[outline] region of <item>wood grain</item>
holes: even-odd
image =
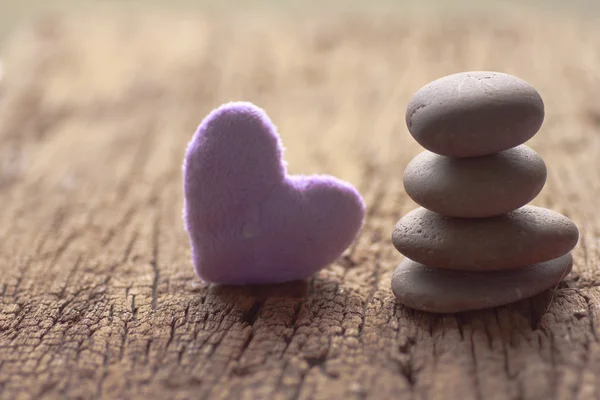
[[[206,14],[153,14],[57,16],[46,18],[15,35],[4,51],[5,77],[0,88],[0,396],[7,399],[92,398],[372,399],[600,399],[600,274],[598,270],[600,218],[598,211],[600,138],[600,35],[593,23],[563,15],[533,15],[520,10],[501,16],[370,15]],[[404,167],[420,150],[406,130],[403,112],[412,93],[429,81],[453,72],[483,69],[505,71],[527,80],[542,92],[548,114],[541,132],[529,143],[547,162],[549,175],[546,187],[533,204],[549,207],[572,218],[582,231],[573,273],[556,289],[521,303],[487,311],[437,317],[399,306],[390,290],[391,273],[402,258],[390,243],[395,221],[416,206],[405,195],[401,180]],[[257,287],[207,287],[194,277],[187,238],[182,225],[181,167],[185,146],[207,111],[228,100],[250,100],[265,108],[278,126],[287,149],[285,155],[292,173],[332,173],[357,185],[368,203],[368,221],[358,240],[341,259],[308,281]]]

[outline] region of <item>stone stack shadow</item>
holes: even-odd
[[[538,132],[544,120],[544,104],[538,92],[525,81],[504,73],[477,71],[446,76],[423,87],[412,98],[407,108],[406,121],[411,134],[426,150],[414,158],[405,169],[404,184],[407,194],[421,207],[405,215],[396,225],[392,238],[394,246],[406,257],[393,273],[392,290],[402,304],[418,310],[441,313],[457,312],[495,307],[533,296],[555,286],[570,272],[572,265],[571,251],[577,243],[579,234],[576,225],[563,215],[547,209],[528,205],[541,191],[546,181],[546,164],[536,152],[523,144]]]

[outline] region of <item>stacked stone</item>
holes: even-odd
[[[407,214],[396,225],[392,238],[394,246],[406,257],[393,274],[392,289],[400,302],[411,308],[432,312],[447,313],[495,307],[533,296],[555,286],[570,272],[572,265],[571,251],[578,242],[578,228],[566,217],[548,209],[526,205],[538,195],[546,182],[546,166],[539,154],[523,144],[538,132],[544,120],[544,104],[538,92],[526,82],[511,75],[492,72],[470,72],[451,75],[432,82],[421,89],[414,95],[407,108],[406,121],[411,134],[426,150],[411,161],[405,170],[404,184],[407,194],[421,207]]]

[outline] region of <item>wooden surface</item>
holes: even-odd
[[[505,17],[447,19],[433,16],[280,16],[264,14],[235,17],[169,14],[48,18],[14,36],[4,51],[5,75],[0,90],[0,397],[8,399],[76,398],[389,399],[600,399],[600,296],[598,199],[600,194],[600,36],[592,24],[566,18],[516,12]],[[547,206],[572,218],[582,230],[573,273],[557,289],[506,308],[443,317],[412,311],[397,304],[390,290],[391,273],[401,259],[389,240],[396,220],[415,206],[404,193],[401,180],[404,167],[420,150],[404,126],[404,110],[412,93],[431,80],[450,73],[487,68],[515,74],[537,86],[546,102],[547,118],[542,130],[529,144],[545,158],[550,173],[546,187],[533,204]],[[210,109],[228,100],[250,100],[265,108],[282,132],[291,173],[332,173],[357,185],[368,203],[368,221],[358,240],[342,258],[309,281],[262,287],[208,287],[195,279],[182,220],[181,166],[185,147],[199,122]]]

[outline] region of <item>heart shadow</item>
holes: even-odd
[[[233,298],[237,297],[248,298],[253,298],[259,301],[263,301],[269,298],[292,298],[297,299],[306,297],[309,291],[310,283],[306,280],[296,280],[288,282],[272,284],[238,285],[211,284],[210,289],[211,294],[223,301],[229,301]]]

